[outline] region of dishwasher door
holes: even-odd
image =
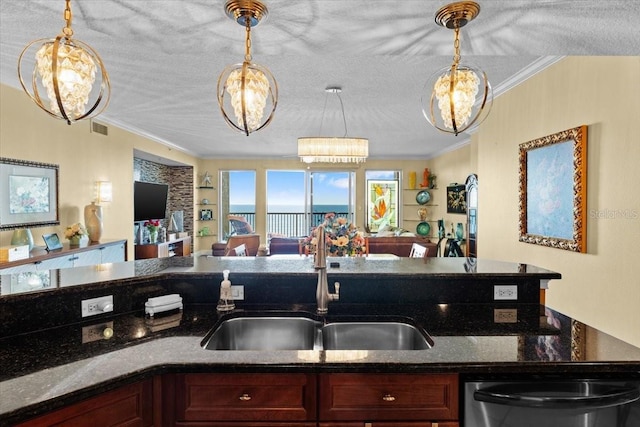
[[[569,380],[567,381],[549,381],[465,382],[464,403],[464,427],[640,427],[640,381]]]

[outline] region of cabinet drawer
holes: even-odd
[[[186,374],[176,376],[176,416],[179,421],[302,421],[315,419],[316,407],[316,376],[303,374]]]
[[[459,427],[459,423],[451,421],[447,422],[432,422],[428,421],[420,422],[416,421],[412,422],[397,422],[339,422],[319,423],[318,427]]]
[[[458,379],[456,374],[327,374],[320,376],[320,420],[369,421],[384,420],[458,420]]]
[[[104,394],[50,413],[18,425],[20,427],[59,426],[92,427],[99,425],[137,427],[149,427],[154,425],[153,414],[153,401],[152,380],[147,380],[142,382],[131,384]]]

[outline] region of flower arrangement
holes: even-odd
[[[88,234],[84,226],[80,223],[77,223],[70,226],[67,226],[64,233],[66,239],[72,240],[73,239],[80,239],[84,236]]]
[[[158,229],[160,226],[160,221],[158,220],[148,220],[144,222],[144,226],[147,228],[150,233],[157,233]]]
[[[354,256],[361,255],[365,250],[365,239],[363,233],[353,224],[348,223],[347,219],[343,217],[336,217],[335,213],[327,213],[325,216],[325,221],[317,227],[313,229],[311,235],[305,238],[302,243],[308,253],[315,253],[317,242],[317,229],[324,226],[326,243],[328,255],[335,256]]]

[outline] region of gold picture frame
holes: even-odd
[[[586,231],[587,219],[587,126],[582,125],[527,142],[519,145],[519,241],[539,245],[583,253],[587,251]]]

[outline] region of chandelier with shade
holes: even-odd
[[[438,10],[435,17],[435,22],[439,25],[454,30],[454,56],[452,65],[439,70],[430,77],[423,90],[422,105],[422,111],[427,120],[438,130],[456,135],[480,124],[486,117],[490,110],[493,98],[492,89],[485,72],[476,66],[461,63],[460,48],[460,29],[477,16],[480,11],[480,6],[474,1],[463,1],[447,5]]]
[[[278,95],[278,88],[276,80],[270,71],[265,67],[252,62],[251,49],[251,28],[259,23],[269,13],[266,5],[256,0],[228,0],[225,5],[225,13],[239,24],[244,26],[246,31],[245,44],[245,55],[243,63],[231,65],[225,68],[218,79],[217,90],[218,102],[225,121],[234,129],[248,135],[265,127],[271,122],[277,105]]]
[[[110,97],[110,81],[102,60],[95,50],[85,43],[73,38],[72,15],[70,0],[66,0],[64,15],[66,25],[55,39],[39,39],[31,42],[22,51],[18,60],[18,76],[23,89],[36,104],[50,115],[71,124],[80,120],[97,116],[107,107]],[[27,63],[34,60],[35,64],[30,76],[22,75],[28,67]],[[99,77],[99,84],[96,84],[96,77]]]
[[[302,137],[298,138],[298,155],[301,161],[305,163],[360,163],[365,162],[368,156],[368,139],[364,138],[347,137],[347,126],[344,105],[340,96],[342,89],[339,87],[327,87],[324,92],[328,93],[336,94],[340,102],[341,109],[344,126],[344,136],[340,137],[328,137],[324,136],[308,137]],[[320,135],[322,132],[322,125],[326,108],[326,99],[325,99],[320,128]]]

